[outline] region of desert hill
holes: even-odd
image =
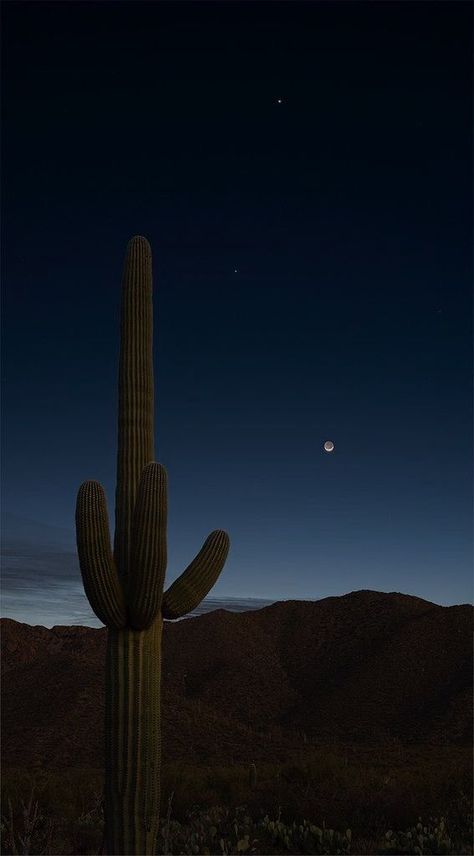
[[[468,743],[472,738],[472,607],[468,605],[444,607],[405,594],[358,591],[313,602],[295,601],[279,602],[255,611],[236,613],[220,610],[177,622],[165,622],[162,665],[163,687],[162,713],[164,760],[275,759],[293,745],[306,742],[385,743],[395,740],[420,743]],[[106,629],[58,626],[49,629],[2,618],[2,728],[4,765],[101,766],[102,758]]]

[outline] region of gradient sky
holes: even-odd
[[[471,289],[472,5],[464,2],[279,3],[261,2],[12,3],[3,6],[3,464],[4,613],[32,623],[59,623],[44,614],[45,602],[57,602],[62,624],[68,597],[81,590],[73,533],[76,490],[84,479],[96,478],[105,486],[112,520],[114,507],[120,282],[126,242],[139,233],[151,241],[154,263],[156,449],[169,474],[169,582],[179,574],[213,528],[225,528],[231,536],[231,554],[212,595],[223,598],[314,599],[364,588],[413,594],[444,605],[472,601]],[[321,449],[328,438],[336,444],[332,455]]]

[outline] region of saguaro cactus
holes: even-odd
[[[163,591],[166,566],[167,476],[163,465],[154,462],[152,328],[152,285],[151,250],[146,238],[137,236],[128,243],[122,285],[121,336],[119,379],[118,446],[114,550],[111,546],[104,488],[96,481],[84,481],[78,492],[76,511],[77,548],[85,592],[96,615],[107,627],[105,730],[105,841],[108,854],[155,854],[159,820],[160,796],[160,674],[163,619],[177,619],[193,610],[213,586],[224,565],[229,547],[229,537],[222,529],[212,532],[193,561],[167,590]]]

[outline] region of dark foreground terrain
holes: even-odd
[[[443,607],[403,594],[362,591],[314,602],[283,601],[253,612],[235,614],[221,610],[165,626],[163,660],[163,746],[162,835],[160,853],[472,853],[472,608],[467,605]],[[3,853],[50,853],[97,853],[101,838],[101,824],[104,663],[106,631],[80,627],[34,627],[2,619]],[[250,777],[250,764],[256,765],[256,780]]]

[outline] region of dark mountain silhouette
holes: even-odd
[[[395,740],[420,743],[469,743],[472,739],[472,606],[466,605],[443,607],[406,594],[359,591],[314,602],[294,601],[279,602],[256,611],[235,613],[219,610],[183,621],[165,623],[162,671],[163,750],[165,763],[174,760],[275,760],[297,745],[304,752],[304,741],[383,744]],[[3,763],[9,765],[102,766],[105,629],[57,626],[49,629],[2,618],[3,724]]]

